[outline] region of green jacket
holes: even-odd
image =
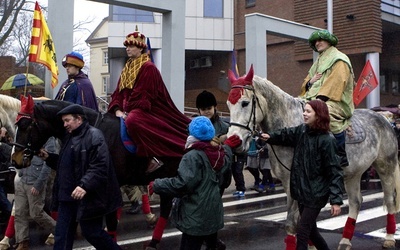
[[[153,186],[154,193],[168,195],[180,198],[180,202],[176,224],[178,229],[184,233],[195,236],[201,236],[213,234],[224,226],[224,218],[222,198],[221,199],[218,175],[213,169],[206,155],[203,151],[192,149],[184,155],[180,163],[177,176],[172,178],[155,179]],[[226,171],[230,168],[232,157],[232,152],[229,146],[223,146],[225,151],[224,162],[220,172]]]
[[[343,178],[343,171],[339,164],[336,152],[336,143],[334,138],[328,133],[322,133],[310,130],[307,125],[303,124],[296,127],[287,128],[271,133],[267,143],[277,145],[290,146],[294,147],[294,155],[291,169],[290,180],[290,187],[291,197],[306,206],[314,208],[323,208],[329,200],[331,205],[335,204],[339,205],[343,204],[342,198],[344,189]]]

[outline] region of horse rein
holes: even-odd
[[[232,88],[238,88],[247,89],[253,91],[252,102],[252,108],[251,112],[247,125],[244,125],[239,123],[235,123],[231,122],[229,126],[235,126],[246,129],[247,130],[251,133],[251,138],[254,139],[259,133],[256,129],[256,105],[258,105],[262,113],[263,113],[261,106],[256,95],[255,96],[255,91],[254,87],[250,85],[245,85],[247,86],[232,86]],[[278,161],[286,170],[291,171],[279,158],[276,153],[274,148],[271,144],[270,146],[271,148],[274,154],[274,155]],[[253,119],[253,129],[250,128],[249,125],[251,121],[252,117]]]

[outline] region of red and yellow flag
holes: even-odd
[[[362,71],[360,76],[357,82],[357,84],[353,92],[353,99],[355,106],[358,106],[367,95],[378,86],[378,81],[371,65],[369,60],[368,60]]]
[[[29,62],[36,62],[44,65],[50,70],[52,74],[52,78],[51,83],[52,88],[56,87],[58,80],[58,68],[57,64],[55,48],[51,34],[39,5],[36,1],[34,13],[32,33],[29,54]]]

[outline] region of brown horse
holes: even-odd
[[[87,119],[89,124],[100,129],[103,133],[109,148],[120,186],[128,184],[131,185],[148,185],[148,183],[156,178],[163,178],[176,176],[179,163],[181,159],[177,157],[173,158],[159,158],[165,165],[154,172],[150,174],[146,174],[147,165],[148,159],[138,157],[131,153],[124,147],[120,134],[120,118],[108,113],[104,114],[94,111],[89,108],[83,107]],[[15,151],[12,156],[13,164],[18,168],[23,168],[29,166],[32,155],[42,147],[49,137],[63,138],[65,131],[62,120],[55,114],[72,103],[54,100],[49,100],[35,104],[33,114],[21,118],[17,123],[17,128],[15,144]],[[171,209],[172,203],[172,197],[160,196],[160,218],[156,225],[150,245],[154,250],[155,245],[159,243]]]

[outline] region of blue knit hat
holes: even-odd
[[[208,141],[212,140],[215,134],[215,130],[209,118],[208,118],[204,116],[198,116],[193,119],[189,125],[189,134],[193,136],[201,141]]]

